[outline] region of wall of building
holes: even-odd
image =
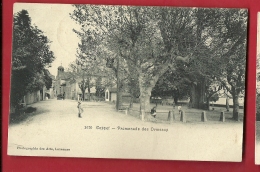
[[[49,96],[50,94],[50,99],[53,99],[54,97],[54,93],[53,88],[51,88],[48,90]]]
[[[71,90],[71,89],[70,85],[66,85],[65,90],[64,88],[65,95],[65,99],[71,99],[72,97],[71,93],[72,95]]]
[[[111,96],[111,102],[115,102],[116,100],[116,93],[112,93],[110,94]]]
[[[78,85],[75,83],[71,83],[70,86],[70,91],[71,99],[73,100],[77,100],[78,99],[77,96],[78,98],[77,94],[78,96],[77,91],[78,90],[76,86]]]
[[[27,105],[30,104],[40,101],[40,95],[41,97],[40,92],[41,91],[36,91],[32,93],[28,93],[24,96],[24,100]]]

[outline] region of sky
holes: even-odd
[[[76,59],[76,50],[78,45],[79,39],[76,34],[72,30],[73,28],[77,30],[79,29],[79,25],[78,25],[71,19],[69,14],[73,12],[74,7],[72,5],[64,4],[50,4],[28,3],[15,3],[13,13],[15,14],[23,9],[27,10],[31,19],[31,23],[36,26],[43,31],[45,36],[51,41],[50,48],[54,53],[55,59],[51,65],[53,67],[48,68],[51,74],[55,76],[57,75],[57,69],[61,64],[66,69],[70,63]]]

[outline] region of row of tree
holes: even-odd
[[[22,10],[14,15],[13,22],[13,40],[12,63],[11,86],[11,105],[17,109],[19,108],[19,103],[26,94],[32,92],[43,89],[45,85],[47,89],[51,87],[52,83],[52,79],[50,73],[46,68],[50,66],[50,65],[54,59],[54,55],[49,46],[50,42],[43,32],[31,23],[31,19],[29,16],[28,11]]]
[[[91,62],[87,63],[80,59],[81,56],[78,56],[77,60],[70,63],[68,68],[67,69],[67,70],[70,74],[70,78],[76,80],[78,80],[78,85],[81,91],[83,100],[87,99],[90,100],[91,92],[91,88],[95,87],[96,91],[95,97],[99,98],[104,98],[105,96],[105,88],[112,86],[115,79],[112,74],[110,76],[108,71],[102,67],[102,62],[99,61],[99,59],[95,60]],[[87,89],[87,96],[85,95],[86,91]],[[106,80],[102,79],[106,77]]]
[[[215,9],[193,8],[143,7],[121,6],[74,5],[75,9],[71,16],[76,22],[82,26],[80,30],[74,30],[81,40],[78,50],[78,58],[82,63],[93,64],[97,67],[93,62],[98,59],[103,62],[101,66],[104,70],[104,64],[115,72],[117,78],[118,96],[125,88],[134,96],[139,97],[141,109],[144,115],[150,112],[150,99],[152,90],[159,92],[164,91],[173,91],[175,95],[182,94],[182,92],[188,92],[191,102],[193,108],[203,108],[205,103],[217,92],[222,89],[232,95],[234,107],[233,110],[234,115],[238,112],[239,106],[238,98],[244,92],[245,82],[246,48],[247,24],[247,10],[239,9]]]

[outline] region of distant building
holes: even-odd
[[[69,98],[74,100],[78,100],[78,99],[83,97],[82,92],[79,86],[79,82],[83,81],[82,80],[82,78],[74,78],[70,80],[67,85],[68,97]],[[90,97],[93,97],[95,95],[96,91],[95,86],[94,86],[90,88]],[[86,88],[85,93],[85,101],[88,97],[88,91]],[[92,82],[94,82],[93,80]]]
[[[55,79],[54,88],[56,96],[60,96],[61,95],[65,97],[65,99],[68,93],[68,90],[66,89],[67,81],[69,81],[71,77],[70,73],[66,72],[64,72],[64,67],[60,66],[58,68],[57,75]]]
[[[117,93],[117,88],[107,88],[105,92],[105,101],[109,101],[114,102],[116,101]]]
[[[82,92],[79,86],[79,84],[82,80],[82,77],[75,75],[74,75],[70,72],[66,72],[64,71],[64,67],[60,66],[58,68],[57,75],[54,82],[54,86],[53,90],[54,90],[56,96],[64,96],[65,99],[69,99],[76,100],[80,99],[83,97]],[[95,99],[96,89],[94,83],[94,86],[90,88],[90,99]],[[99,75],[94,75],[92,76],[91,77],[91,81],[93,84],[98,76]],[[88,89],[86,89],[85,92],[85,100],[87,100],[88,96]]]

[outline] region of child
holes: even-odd
[[[77,117],[82,118],[81,116],[81,112],[82,114],[84,112],[82,106],[81,108],[81,103],[82,102],[78,101],[78,107],[77,105],[78,110],[78,114],[79,116]]]
[[[181,111],[182,106],[178,106],[178,110],[180,115],[181,113],[182,109]]]
[[[156,115],[156,107],[153,107],[151,110],[151,114],[155,119]]]

